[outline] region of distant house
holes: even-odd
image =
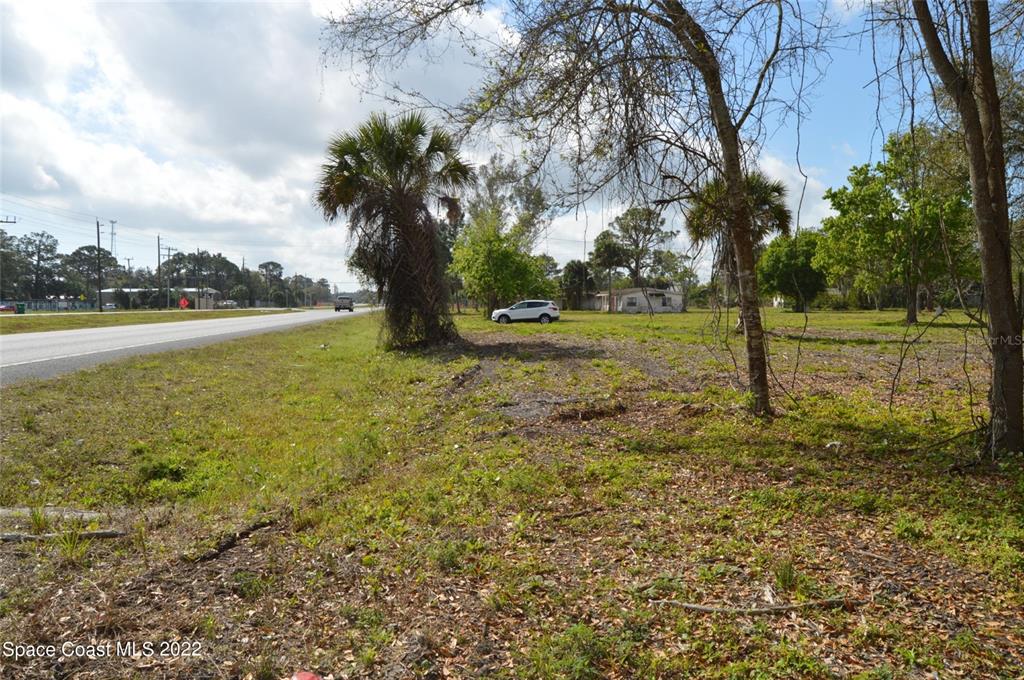
[[[626,313],[650,313],[679,312],[683,311],[683,296],[681,292],[650,288],[628,288],[626,289],[612,289],[610,297],[608,292],[600,292],[595,295],[593,309],[608,312],[610,306],[612,311]]]

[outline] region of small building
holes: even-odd
[[[648,313],[683,312],[683,296],[681,292],[651,288],[628,288],[626,289],[612,289],[610,297],[608,292],[599,292],[594,297],[595,303],[594,308],[605,312],[609,311],[609,306],[613,312],[630,313]]]

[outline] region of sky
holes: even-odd
[[[396,111],[379,96],[359,90],[350,71],[322,63],[320,33],[330,1],[275,3],[204,2],[59,4],[31,1],[0,4],[0,214],[18,222],[2,226],[14,236],[45,230],[59,239],[62,253],[96,242],[96,219],[101,221],[101,244],[131,267],[155,267],[158,240],[175,250],[217,252],[248,268],[270,259],[282,264],[286,272],[326,279],[344,291],[357,288],[356,277],[344,266],[349,247],[344,223],[327,224],[314,208],[311,197],[329,136],[357,125],[373,110]],[[854,39],[833,47],[827,75],[809,98],[810,112],[799,128],[789,119],[766,140],[760,163],[766,173],[787,183],[794,212],[807,174],[799,224],[814,228],[830,213],[822,192],[843,183],[850,166],[876,159],[891,112],[877,113],[870,45]],[[597,233],[623,208],[595,198],[579,210],[557,217],[536,248],[562,262],[582,257]],[[403,75],[429,96],[454,102],[473,85],[479,73],[464,53],[451,53],[440,63],[409,63]],[[491,150],[478,146],[464,151],[471,161],[485,161]],[[856,13],[837,5],[838,16],[856,24]],[[684,235],[673,246],[687,249]],[[682,231],[674,219],[667,227]]]

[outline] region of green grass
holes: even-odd
[[[245,498],[254,507],[265,505],[303,485],[323,484],[329,488],[347,479],[357,479],[389,452],[383,433],[410,428],[422,408],[413,402],[417,386],[408,384],[422,362],[413,358],[396,363],[375,347],[377,332],[375,321],[354,320],[288,333],[276,333],[171,355],[153,355],[105,366],[51,381],[15,385],[2,390],[6,420],[19,425],[5,432],[5,452],[11,463],[0,467],[0,505],[74,504],[85,507],[177,501],[220,504]],[[411,400],[381,404],[381,397],[400,388]]]
[[[132,604],[131,621],[156,635],[204,635],[208,662],[222,675],[310,667],[357,676],[381,674],[401,658],[425,674],[450,659],[461,667],[488,667],[496,677],[567,678],[628,677],[815,678],[844,673],[866,677],[913,677],[928,672],[1012,678],[1014,637],[1024,632],[1008,615],[1024,606],[1024,473],[1020,459],[957,474],[950,468],[973,457],[970,438],[935,444],[971,425],[959,358],[962,330],[939,327],[928,332],[927,357],[888,409],[889,374],[904,332],[897,313],[810,314],[809,339],[799,342],[803,315],[768,311],[777,374],[788,380],[796,367],[795,403],[776,393],[777,416],[756,420],[745,410],[722,337],[708,333],[708,314],[633,317],[568,312],[559,324],[499,327],[473,315],[457,318],[467,343],[437,351],[385,353],[377,348],[377,315],[112,364],[51,380],[2,388],[0,505],[60,505],[142,513],[132,537],[118,543],[80,542],[73,527],[60,540],[17,558],[24,584],[0,603],[0,631],[10,639],[43,634],[22,625],[31,610],[68,607],[67,622],[44,633],[80,636],[98,625],[79,611],[97,589],[118,598],[120,585],[145,576],[174,596]],[[872,600],[851,610],[812,610],[774,619],[707,615],[675,608],[672,601],[745,606],[763,603],[766,587],[784,604],[839,596]],[[278,520],[206,566],[192,567],[179,557],[202,552],[258,515]],[[967,364],[977,385],[984,384],[983,364],[972,353]],[[265,649],[266,631],[307,629],[308,634],[280,635]],[[850,370],[823,376],[814,367],[842,364]],[[742,365],[741,338],[727,338]],[[239,657],[251,665],[229,669],[226,664]],[[74,595],[55,601],[56,585]]]
[[[159,311],[123,311],[96,313],[31,313],[23,315],[0,314],[0,335],[9,334],[129,325],[226,318],[264,314],[273,314],[286,313],[292,311],[284,309],[245,309],[247,310]]]

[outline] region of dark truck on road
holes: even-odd
[[[334,310],[337,312],[343,309],[353,312],[354,310],[353,298],[346,296],[339,296],[336,298]]]

